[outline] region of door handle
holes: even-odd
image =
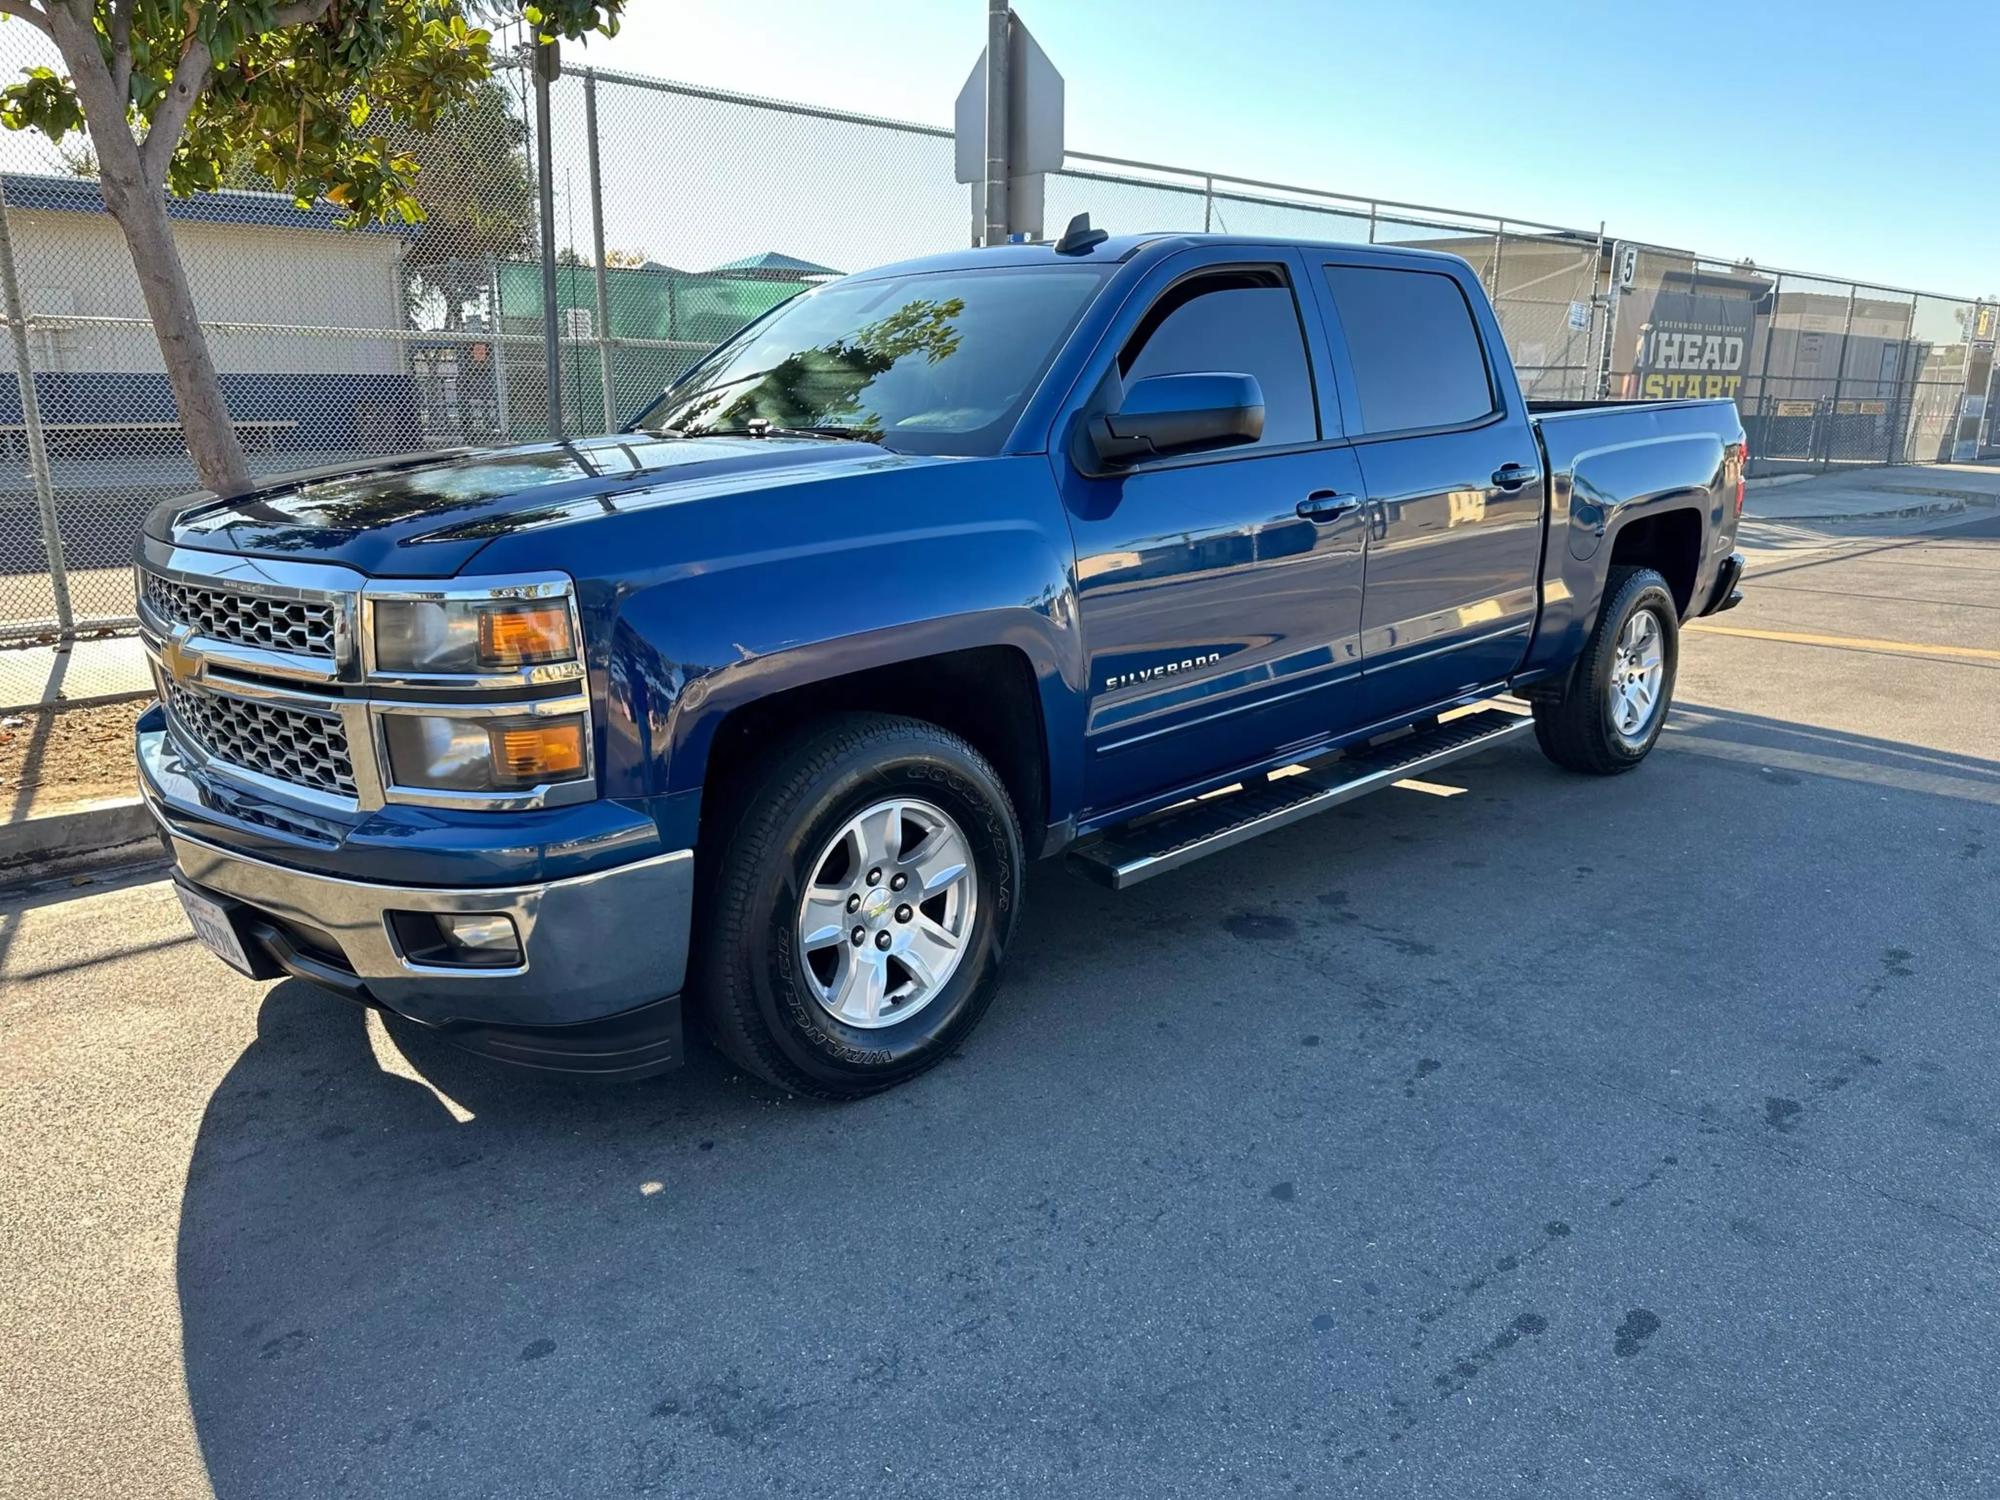
[[[1493,472],[1492,483],[1503,490],[1514,491],[1541,480],[1541,470],[1509,462]]]
[[[1359,510],[1362,502],[1358,497],[1329,490],[1314,491],[1297,505],[1296,512],[1302,518],[1323,524],[1343,518]]]

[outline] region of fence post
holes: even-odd
[[[558,66],[556,49],[553,43],[536,44],[534,75],[536,145],[543,299],[545,374],[549,438],[558,442],[565,436],[559,339],[552,169],[551,83]]]
[[[0,195],[0,289],[11,334],[24,431],[58,629],[58,651],[67,650],[76,634],[59,523],[38,398],[4,195]]]
[[[1898,342],[1896,370],[1892,396],[1887,404],[1887,462],[1892,465],[1907,462],[1906,417],[1904,406],[1906,381],[1911,369],[1914,339],[1906,338]],[[1912,308],[1912,327],[1914,323],[1915,303],[1913,299]]]
[[[1605,325],[1598,355],[1598,366],[1594,374],[1596,400],[1609,399],[1616,351],[1615,344],[1617,336],[1622,296],[1621,249],[1627,242],[1615,239],[1612,243],[1611,265],[1607,268],[1604,317]]]
[[[497,259],[489,254],[487,258],[487,270],[491,299],[490,324],[491,341],[489,345],[495,388],[495,417],[498,439],[504,443],[512,440],[509,400],[503,297]]]
[[[585,69],[585,95],[588,166],[595,269],[596,339],[599,357],[604,431],[610,433],[618,429],[617,404],[613,387],[613,370],[609,328],[606,254],[602,199],[595,69]]]
[[[1204,177],[1204,217],[1203,232],[1207,233],[1211,231],[1214,200],[1214,180],[1212,175]]]
[[[1830,470],[1834,461],[1832,452],[1840,414],[1839,409],[1850,345],[1858,288],[1858,284],[1850,283],[1850,293],[1837,363],[1834,387],[1826,429],[1826,438],[1824,449],[1823,470]]]
[[[1574,395],[1576,399],[1591,400],[1593,380],[1596,368],[1597,345],[1600,334],[1606,331],[1601,327],[1603,308],[1597,282],[1604,269],[1604,221],[1601,220],[1591,257],[1587,293],[1590,321],[1586,335],[1583,365]],[[1571,396],[1565,380],[1564,398]]]
[[[1772,285],[1771,310],[1766,322],[1764,351],[1758,378],[1758,392],[1757,413],[1759,421],[1751,454],[1752,464],[1767,447],[1766,439],[1771,429],[1774,410],[1768,388],[1769,374],[1775,343],[1782,297],[1783,272],[1774,273]],[[1797,349],[1795,344],[1792,359],[1792,368],[1796,373]]]

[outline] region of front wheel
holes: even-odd
[[[734,814],[725,814],[697,956],[698,1001],[718,1046],[740,1066],[786,1089],[825,1098],[859,1097],[903,1081],[948,1056],[983,1015],[997,984],[1002,954],[1019,907],[1023,855],[1019,828],[1005,788],[989,763],[966,741],[936,726],[911,719],[856,714],[825,721],[775,748],[742,780]]]
[[[1604,775],[1631,770],[1651,751],[1663,727],[1672,696],[1678,661],[1678,608],[1664,578],[1651,568],[1614,568],[1607,579],[1605,606],[1560,696],[1533,702],[1537,739],[1548,759],[1568,770]]]

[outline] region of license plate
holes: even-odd
[[[252,974],[252,966],[224,906],[204,894],[177,883],[176,890],[196,936],[214,955],[246,975]]]

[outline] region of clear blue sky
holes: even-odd
[[[1068,143],[1074,148],[1589,228],[1605,219],[1614,232],[1731,258],[1967,295],[2000,291],[2000,10],[1987,0],[1862,4],[1852,0],[1747,0],[1679,6],[1431,0],[1354,7],[1295,0],[1024,0],[1016,7],[1068,80]],[[983,0],[632,0],[624,33],[587,51],[602,66],[942,124],[983,37]]]

